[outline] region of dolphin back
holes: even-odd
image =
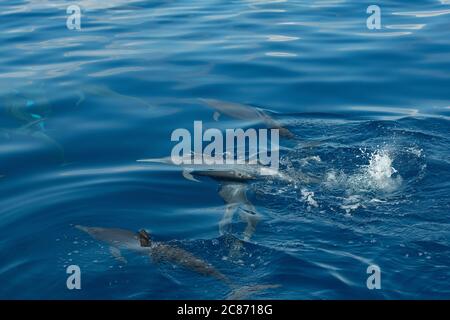
[[[137,233],[129,230],[112,228],[90,227],[79,225],[77,225],[74,227],[88,234],[96,240],[101,241],[113,246],[122,247],[141,247],[138,240]]]
[[[240,300],[247,299],[252,296],[251,295],[270,289],[274,289],[279,287],[282,285],[276,284],[255,284],[257,285],[252,285],[237,287],[230,292],[226,298],[228,300]]]
[[[226,276],[216,269],[211,265],[187,251],[177,247],[169,245],[159,243],[153,245],[151,251],[151,257],[156,261],[165,261],[173,263],[182,266],[187,269],[195,272],[205,276],[210,276],[215,278],[228,284],[229,282]]]
[[[234,118],[244,120],[262,120],[260,115],[257,109],[251,107],[246,105],[236,103],[228,102],[212,99],[199,99],[204,103],[211,108],[217,111],[227,115]]]

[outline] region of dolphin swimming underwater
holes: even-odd
[[[77,225],[74,227],[85,232],[93,238],[98,241],[103,242],[109,245],[109,250],[113,257],[120,262],[127,263],[126,259],[122,255],[121,249],[129,250],[138,252],[142,254],[145,254],[147,250],[143,249],[140,244],[139,233],[123,229],[108,228],[94,227],[88,227]]]
[[[184,164],[180,165],[174,162],[170,156],[169,157],[142,159],[135,160],[138,162],[147,163],[166,164],[181,167],[182,174],[186,179],[199,182],[193,175],[214,178],[217,180],[230,181],[243,181],[241,182],[267,178],[269,177],[278,180],[289,182],[294,182],[295,179],[284,174],[281,171],[259,164]],[[203,155],[202,162],[207,160],[212,163],[214,159],[210,158],[206,159],[206,155]],[[189,161],[193,158],[188,156],[182,159]],[[299,177],[306,180],[306,175]]]
[[[261,165],[242,164],[228,165],[216,165],[190,164],[181,166],[183,176],[189,180],[199,182],[196,177],[207,177],[217,181],[219,185],[218,193],[225,203],[225,212],[219,224],[219,233],[222,235],[231,232],[231,224],[236,212],[240,211],[240,217],[247,225],[243,233],[244,240],[248,241],[254,233],[257,224],[261,218],[254,205],[248,200],[247,193],[249,189],[248,182],[265,179],[272,179],[286,182],[287,183],[317,183],[318,179],[297,171],[295,178],[287,175],[280,171]],[[146,163],[157,163],[178,166],[173,162],[171,157],[164,158],[144,159],[136,161]]]
[[[136,252],[142,255],[149,255],[154,262],[170,262],[185,267],[185,268],[200,274],[213,277],[228,283],[229,281],[225,276],[204,261],[196,257],[187,251],[172,245],[168,245],[161,242],[152,241],[149,234],[145,231],[134,232],[129,230],[112,228],[88,227],[77,225],[74,227],[85,232],[96,240],[106,243],[110,246],[110,253],[120,262],[127,263],[126,259],[122,255],[122,250],[127,250]]]
[[[268,289],[280,287],[277,285],[272,284],[266,285],[262,284],[239,287],[235,284],[226,276],[210,264],[187,251],[176,246],[160,242],[153,241],[147,231],[143,230],[136,232],[124,229],[113,228],[91,227],[76,225],[75,228],[85,232],[93,238],[98,241],[104,242],[110,246],[110,253],[120,262],[127,263],[120,250],[127,250],[135,252],[142,255],[148,255],[154,263],[169,262],[183,267],[198,274],[214,278],[224,283],[232,289],[228,297],[230,299],[243,299],[252,293]]]
[[[64,148],[56,141],[48,135],[40,128],[36,128],[39,124],[45,121],[45,117],[31,122],[20,127],[15,129],[8,129],[0,128],[0,136],[1,136],[8,140],[13,140],[14,137],[19,138],[24,138],[29,139],[30,137],[34,138],[38,141],[44,142],[46,144],[53,147],[56,151],[60,160],[64,163],[66,161]]]
[[[219,233],[222,235],[231,232],[231,223],[236,212],[240,209],[242,209],[240,216],[242,220],[248,223],[243,233],[244,240],[248,241],[254,233],[256,226],[260,219],[260,216],[251,202],[247,199],[248,181],[259,179],[263,177],[262,170],[270,170],[270,168],[261,166],[253,165],[187,165],[182,167],[182,173],[185,178],[189,180],[199,182],[196,177],[202,176],[211,178],[219,182],[219,189],[218,193],[225,203],[225,212],[219,224]],[[139,162],[144,162],[170,164],[176,165],[172,161],[170,157],[157,159],[146,159],[136,160]],[[283,176],[278,172],[273,172],[274,175],[279,175],[279,178],[288,178]]]
[[[76,92],[79,98],[76,104],[78,106],[86,100],[86,93],[93,96],[103,97],[110,98],[116,101],[121,101],[125,102],[129,105],[133,105],[133,106],[145,108],[152,109],[152,106],[144,100],[140,98],[126,95],[117,92],[105,85],[94,85],[92,84],[84,86]]]
[[[25,95],[16,90],[3,97],[2,102],[2,106],[6,112],[22,123],[18,128],[12,129],[0,129],[0,131],[5,138],[10,139],[14,136],[23,137],[32,137],[45,142],[50,145],[54,146],[58,151],[59,156],[64,163],[65,159],[65,152],[61,145],[49,136],[46,132],[46,127],[45,125],[51,108],[50,103],[46,97],[41,87],[37,88],[38,89],[31,90],[30,94]]]
[[[274,119],[266,112],[260,108],[242,104],[230,102],[223,101],[214,99],[210,99],[200,98],[199,100],[215,110],[214,117],[215,120],[218,120],[220,113],[222,113],[234,118],[242,120],[258,121],[264,123],[268,128],[273,129],[279,129],[280,136],[288,138],[294,138],[295,136],[291,131],[284,127],[277,121]]]
[[[2,99],[2,104],[5,111],[24,124],[32,122],[36,120],[47,118],[51,111],[51,105],[45,93],[45,92],[41,85],[40,87],[28,89],[26,93],[22,93],[17,90],[13,90],[7,94]],[[44,123],[40,123],[40,127],[44,129]]]

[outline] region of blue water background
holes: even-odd
[[[154,239],[174,243],[209,262],[239,286],[277,283],[278,287],[248,295],[255,299],[393,299],[450,298],[450,2],[445,0],[399,1],[378,1],[382,11],[382,30],[366,29],[368,1],[327,0],[323,1],[180,0],[154,1],[11,1],[0,2],[0,299],[66,299],[224,299],[232,290],[221,282],[174,266],[153,264],[145,258],[126,253],[128,264],[118,263],[104,246],[72,227],[78,225],[150,230]],[[214,122],[213,113],[199,98],[209,98],[261,107],[305,141],[321,141],[309,147],[282,139],[281,171],[294,177],[300,172],[316,176],[317,183],[288,183],[268,179],[250,183],[248,196],[263,218],[239,258],[229,259],[226,239],[219,236],[218,227],[225,206],[218,194],[219,182],[206,178],[197,183],[184,179],[179,171],[135,162],[139,159],[169,156],[174,144],[169,137],[175,128],[192,128],[194,120],[202,120],[207,127],[230,128],[243,124],[226,116]],[[78,264],[82,271],[82,290],[68,290],[66,286],[66,266]],[[66,29],[67,6],[76,3],[82,8],[81,31]],[[382,272],[382,289],[373,291],[366,287],[368,265],[377,264]],[[232,234],[239,238],[245,225],[236,215]]]

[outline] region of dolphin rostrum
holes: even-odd
[[[126,261],[121,254],[121,250],[128,250],[133,251],[142,255],[149,255],[153,262],[157,263],[162,262],[169,262],[183,267],[204,276],[212,277],[228,285],[232,290],[228,297],[235,299],[239,298],[242,299],[246,297],[251,293],[268,289],[279,287],[279,285],[259,285],[239,287],[232,283],[230,279],[210,264],[189,252],[174,245],[153,241],[147,231],[143,230],[136,232],[124,229],[113,228],[91,227],[76,225],[75,228],[85,232],[98,241],[108,244],[110,247],[110,252],[115,258],[121,262],[126,263]]]

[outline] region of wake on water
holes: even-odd
[[[274,180],[262,183],[257,183],[254,189],[256,194],[262,197],[274,195],[278,198],[286,198],[286,202],[296,213],[307,212],[320,212],[329,211],[347,214],[357,213],[358,209],[384,204],[395,203],[401,198],[407,196],[408,189],[422,178],[426,168],[424,151],[416,145],[405,145],[390,137],[385,137],[386,142],[381,144],[350,147],[337,144],[333,140],[308,150],[300,149],[295,149],[282,157],[280,170],[287,176],[291,177],[292,181],[284,184]],[[300,178],[306,174],[316,178],[315,182],[306,183]]]
[[[400,188],[402,184],[402,178],[398,171],[393,166],[393,155],[389,153],[386,149],[380,149],[369,154],[369,161],[367,165],[362,165],[352,174],[347,174],[343,172],[332,169],[325,174],[324,186],[328,189],[345,189],[345,196],[342,200],[341,208],[348,214],[360,207],[365,207],[371,203],[379,203],[385,201],[376,197],[385,197],[389,193],[394,192]],[[365,150],[361,153],[365,156]]]

